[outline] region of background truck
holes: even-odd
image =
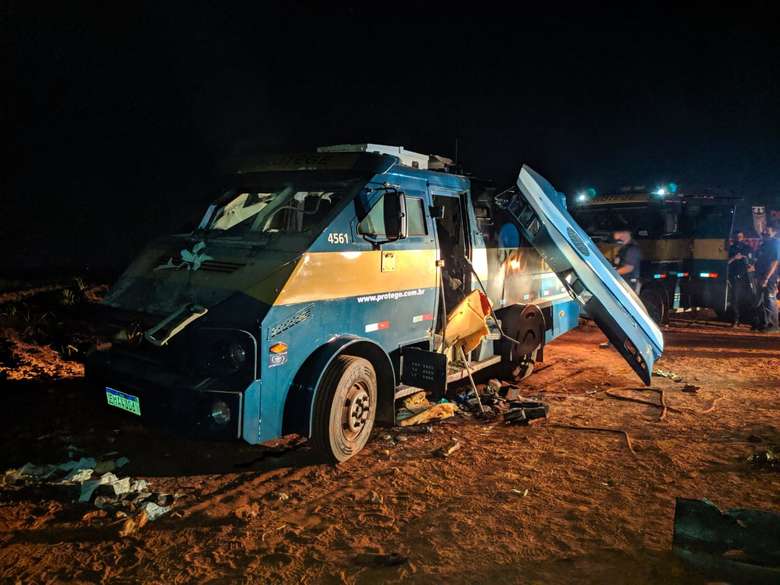
[[[90,355],[86,372],[110,405],[157,424],[213,438],[240,438],[254,445],[293,432],[310,438],[315,447],[333,461],[344,461],[364,447],[374,423],[395,424],[395,400],[420,387],[441,394],[449,383],[465,376],[441,342],[449,311],[475,290],[484,290],[492,305],[488,333],[467,357],[472,371],[498,365],[527,374],[547,343],[577,325],[580,305],[584,305],[639,376],[648,384],[652,366],[663,350],[663,338],[636,298],[566,212],[563,195],[525,166],[515,187],[496,196],[488,185],[446,172],[446,160],[381,145],[341,145],[315,153],[261,157],[241,166],[190,233],[164,237],[150,244],[118,280],[103,302],[113,342]]]
[[[729,309],[728,250],[738,198],[697,195],[658,194],[647,192],[607,194],[579,203],[572,211],[573,217],[598,245],[606,257],[611,260],[620,246],[612,241],[612,231],[630,229],[642,252],[640,297],[653,319],[659,323],[665,322],[674,309],[700,307],[714,309],[719,316],[724,317]],[[753,307],[745,307],[744,315]]]

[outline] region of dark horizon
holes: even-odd
[[[457,138],[460,161],[466,171],[507,186],[526,162],[566,193],[592,186],[602,193],[630,185],[675,181],[685,193],[705,189],[765,204],[780,196],[780,91],[778,87],[780,46],[770,26],[768,2],[734,15],[702,7],[588,16],[566,11],[559,18],[527,12],[507,17],[436,20],[410,14],[365,16],[346,9],[338,18],[312,14],[297,6],[292,16],[257,7],[246,13],[151,7],[136,13],[70,12],[47,16],[27,16],[18,6],[8,12],[16,89],[5,107],[14,135],[6,157],[15,171],[6,184],[8,217],[30,218],[6,226],[3,245],[22,254],[45,250],[39,265],[77,263],[121,265],[150,237],[181,225],[180,201],[209,199],[208,185],[224,159],[242,150],[303,150],[326,144],[374,142],[453,157]]]

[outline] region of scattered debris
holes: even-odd
[[[56,465],[49,464],[39,465],[28,463],[18,469],[12,469],[5,472],[3,480],[6,485],[14,487],[32,485],[48,485],[63,489],[63,497],[77,501],[82,504],[91,503],[97,508],[94,514],[84,514],[84,522],[91,522],[96,518],[103,517],[106,511],[114,511],[118,515],[126,519],[119,533],[125,536],[139,529],[148,521],[152,521],[171,510],[174,499],[172,495],[150,492],[147,480],[135,480],[128,476],[120,478],[111,471],[101,472],[106,469],[118,469],[130,463],[127,458],[108,459],[104,457],[99,460],[91,457],[84,457]],[[73,493],[73,487],[79,488]]]
[[[522,399],[522,393],[521,395],[522,390],[520,387],[514,386],[508,387],[504,396],[504,399],[510,401]]]
[[[504,422],[507,424],[516,424],[527,425],[532,421],[547,418],[549,411],[549,405],[543,402],[537,401],[511,401],[509,404],[509,410],[504,415]]]
[[[458,407],[455,403],[449,402],[442,402],[434,405],[425,410],[399,421],[400,426],[406,426],[422,424],[437,420],[445,419],[453,416],[458,411]]]
[[[519,490],[515,488],[512,488],[512,492],[519,495],[523,497],[527,496],[529,492],[529,489],[527,488],[524,490]]]
[[[238,519],[246,521],[253,518],[257,517],[260,513],[260,507],[256,501],[255,502],[243,504],[234,509],[233,513]]]
[[[435,454],[440,457],[446,458],[461,448],[461,443],[456,440],[451,443],[436,450]]]
[[[634,449],[629,433],[621,429],[616,429],[597,427],[589,427],[556,423],[551,426],[558,428],[595,432],[605,432],[621,434],[624,438],[629,451],[636,457],[638,455]]]
[[[288,494],[284,492],[271,492],[271,497],[276,500],[282,502],[288,501],[290,498],[289,494]]]
[[[682,382],[682,377],[677,374],[673,372],[657,368],[651,373],[655,376],[663,377],[671,380],[675,382]]]
[[[403,403],[404,407],[413,412],[419,412],[430,407],[430,403],[427,398],[425,391],[420,391],[403,399]]]
[[[683,412],[676,408],[665,405],[664,390],[650,387],[649,390],[659,393],[659,403],[623,395],[616,392],[607,390],[605,393],[608,397],[619,400],[637,403],[651,406],[662,409],[658,420],[664,420],[667,411],[678,412]]]
[[[161,506],[153,502],[147,501],[143,506],[143,510],[149,521],[153,521],[170,511],[171,507],[167,506]]]
[[[490,379],[486,387],[486,393],[491,394],[498,395],[502,388],[502,384],[499,380],[495,379]]]
[[[748,461],[758,468],[780,471],[780,460],[775,452],[770,448],[756,452],[749,457]]]
[[[677,498],[675,509],[673,547],[674,553],[686,562],[722,581],[737,583],[780,583],[780,513],[751,509],[734,509],[723,512],[708,500]]]
[[[419,425],[415,426],[406,427],[404,430],[405,433],[424,434],[433,434],[433,425]],[[401,435],[396,438],[400,439],[405,435]]]
[[[119,532],[119,536],[126,537],[132,534],[144,526],[151,519],[147,516],[146,512],[142,512],[135,517],[129,517],[123,522],[122,527]]]

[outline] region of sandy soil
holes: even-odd
[[[196,443],[135,426],[120,414],[107,412],[87,396],[81,379],[4,383],[0,422],[0,461],[5,469],[31,461],[56,463],[66,460],[69,446],[76,445],[91,455],[115,450],[131,459],[126,473],[147,479],[154,489],[178,494],[174,511],[126,537],[119,536],[115,518],[83,517],[95,507],[71,502],[47,490],[9,487],[0,489],[0,580],[11,583],[433,583],[705,583],[706,579],[690,572],[670,555],[675,497],[708,498],[723,508],[746,507],[780,510],[780,474],[756,468],[746,460],[757,450],[780,447],[780,339],[726,329],[716,324],[677,321],[665,333],[668,348],[658,367],[678,373],[684,382],[654,377],[654,388],[663,389],[669,410],[661,420],[661,408],[615,399],[606,392],[657,402],[659,394],[643,388],[614,350],[598,348],[604,337],[592,326],[573,331],[547,348],[544,365],[522,385],[524,396],[542,396],[552,405],[548,422],[526,427],[458,418],[437,423],[428,434],[406,429],[378,429],[364,453],[338,467],[317,464],[305,444],[293,437],[261,449],[239,444]],[[632,454],[620,434],[593,433],[561,428],[556,424],[606,427],[628,431],[637,455]],[[406,558],[397,566],[375,566],[373,553],[396,553]],[[433,452],[457,438],[463,447],[445,460]],[[696,393],[682,391],[686,383],[701,387]]]

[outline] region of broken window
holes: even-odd
[[[210,232],[215,236],[243,237],[264,234],[294,234],[318,231],[335,208],[346,196],[355,193],[357,186],[349,182],[336,184],[331,188],[325,184],[318,185],[315,181],[301,181],[289,180],[277,185],[260,187],[236,189],[229,191],[208,209],[198,228]]]

